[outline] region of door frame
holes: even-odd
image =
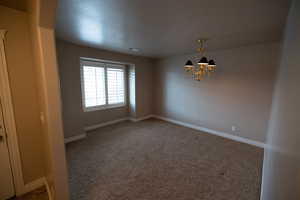
[[[16,195],[23,194],[25,185],[23,177],[21,161],[19,148],[18,141],[17,132],[14,113],[12,98],[10,87],[8,70],[7,65],[5,53],[5,46],[4,41],[7,30],[0,29],[0,82],[1,80],[0,89],[0,94],[2,106],[5,127],[7,136],[7,140],[9,152],[10,161],[15,189]]]

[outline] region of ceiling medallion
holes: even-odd
[[[197,50],[202,56],[202,58],[195,63],[197,63],[196,66],[194,66],[192,61],[190,60],[187,61],[184,67],[185,71],[192,74],[194,79],[198,81],[199,81],[206,77],[206,76],[210,77],[212,73],[216,71],[216,65],[213,59],[212,59],[208,61],[207,57],[203,56],[205,51],[204,44],[207,40],[208,39],[200,39],[196,41],[200,44],[200,48],[197,49]]]

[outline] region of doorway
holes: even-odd
[[[24,189],[24,182],[23,180],[21,163],[17,137],[15,120],[11,95],[8,72],[7,68],[5,52],[4,44],[5,30],[0,30],[0,127],[0,163],[1,161],[0,170],[0,200],[5,199],[22,193]]]
[[[4,122],[4,118],[2,109],[1,98],[0,100],[0,158],[1,162],[0,171],[0,186],[1,184],[0,191],[0,199],[7,199],[12,197],[15,195],[15,191],[13,179],[11,164],[9,154],[8,144],[7,139],[7,135]]]

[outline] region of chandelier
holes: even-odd
[[[205,50],[204,45],[204,43],[208,40],[206,39],[200,39],[196,41],[200,44],[200,46],[197,50],[202,56],[202,58],[195,63],[198,63],[194,66],[192,61],[190,60],[187,61],[184,67],[185,71],[192,74],[194,79],[195,80],[199,81],[206,77],[210,77],[212,73],[216,71],[216,65],[213,59],[212,59],[208,61],[207,57],[203,56]]]

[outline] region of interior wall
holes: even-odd
[[[64,122],[65,138],[84,133],[83,132],[84,127],[122,118],[130,116],[128,106],[124,107],[88,112],[84,112],[82,108],[82,100],[80,76],[80,57],[84,57],[107,60],[122,62],[133,64],[135,64],[136,104],[136,108],[135,115],[137,118],[152,114],[152,71],[153,63],[151,59],[141,57],[122,54],[86,47],[60,40],[57,40],[57,50],[59,69],[61,84],[61,88],[63,107],[63,116]]]
[[[7,62],[11,89],[16,123],[19,146],[22,165],[23,176],[25,183],[28,183],[39,178],[44,176],[44,154],[42,130],[39,116],[38,97],[36,76],[34,66],[29,26],[29,17],[27,13],[0,6],[0,29],[6,29],[7,31],[5,43]]]
[[[30,33],[31,41],[33,49],[33,59],[35,67],[35,72],[37,76],[37,84],[39,101],[40,115],[44,118],[41,123],[42,127],[43,137],[44,150],[45,154],[44,153],[45,167],[45,177],[48,182],[53,182],[53,172],[52,165],[53,165],[51,157],[52,157],[50,147],[50,143],[48,135],[49,135],[45,118],[46,108],[46,100],[43,88],[42,65],[42,59],[40,54],[41,52],[41,45],[39,39],[40,39],[39,34],[39,26],[38,22],[39,14],[39,0],[27,0],[27,7],[29,18]]]
[[[1,0],[0,3],[0,5],[11,8],[17,10],[26,12],[27,10],[27,1],[25,0],[19,1],[21,0]]]
[[[265,152],[262,192],[262,200],[281,200],[283,199],[296,200],[300,199],[300,148],[299,144],[300,138],[300,119],[299,115],[300,111],[300,89],[299,91],[300,80],[299,76],[300,72],[300,66],[299,68],[300,59],[299,55],[300,49],[300,1],[295,0],[292,5],[288,19],[282,53],[281,64],[276,83],[276,89],[274,94],[272,110],[267,140],[268,147]]]
[[[195,58],[195,55],[177,56],[159,60],[155,69],[155,114],[180,121],[223,132],[260,142],[265,142],[266,135],[271,105],[275,74],[278,64],[279,51],[280,47],[279,43],[272,43],[268,44],[261,44],[211,52],[207,52],[207,57],[215,59],[217,66],[217,72],[212,77],[199,82],[192,79],[192,76],[184,71],[183,66],[188,59]],[[232,126],[236,126],[236,131],[232,131]]]
[[[43,132],[43,139],[45,152],[43,156],[45,160],[45,176],[47,184],[49,187],[49,199],[69,199],[67,171],[66,166],[65,148],[63,132],[62,115],[58,70],[56,55],[55,41],[54,28],[56,12],[55,12],[57,1],[55,0],[48,1],[40,0],[27,0],[28,5],[27,5],[30,18],[30,26],[34,57],[34,61],[36,72],[38,79],[38,84],[39,100],[41,112],[41,117]]]

